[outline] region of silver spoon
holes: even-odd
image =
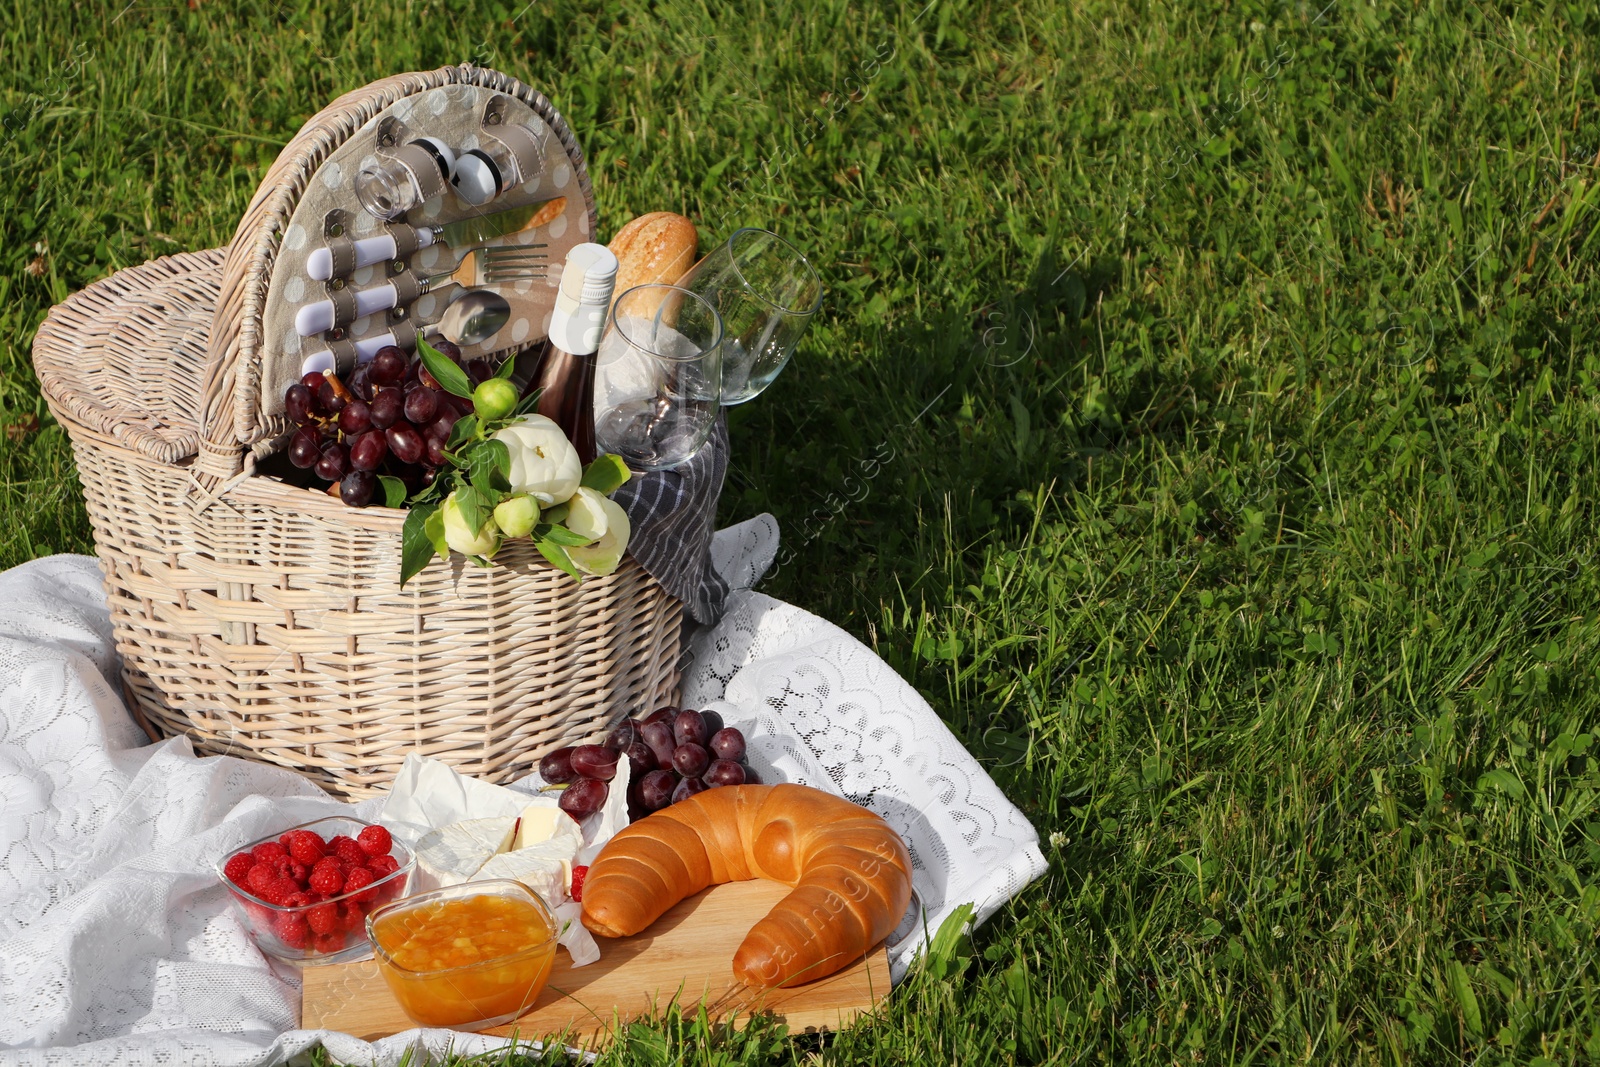
[[[498,293],[485,290],[467,290],[448,306],[438,322],[424,327],[425,334],[441,336],[455,344],[468,346],[478,344],[492,337],[509,321],[511,309],[507,300]]]

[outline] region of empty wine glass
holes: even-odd
[[[724,333],[717,312],[706,300],[682,288],[664,284],[646,284],[629,289],[616,299],[596,357],[594,406],[596,443],[601,450],[620,456],[632,470],[645,472],[675,467],[693,456],[709,437],[719,411]]]
[[[722,404],[731,405],[747,402],[766,388],[781,372],[821,304],[822,290],[819,278],[803,254],[779,236],[761,228],[741,228],[681,277],[677,285],[706,299],[722,318],[724,335]]]

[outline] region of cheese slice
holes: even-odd
[[[494,818],[461,821],[430,831],[419,840],[415,852],[419,885],[418,892],[459,884],[473,879],[487,862],[506,847],[516,824],[516,817],[503,816]]]
[[[554,803],[543,804],[535,803],[527,806],[521,814],[520,826],[508,850],[515,851],[554,840],[559,836],[570,835],[578,838],[581,845],[581,830],[576,822]]]
[[[571,876],[571,853],[562,856],[541,845],[530,848],[502,853],[493,857],[481,867],[473,881],[494,878],[514,879],[535,892],[552,908],[570,896]]]

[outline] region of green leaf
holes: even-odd
[[[450,550],[445,537],[443,515],[441,510],[434,509],[427,517],[424,523],[424,532],[433,546],[436,553],[441,559],[449,560]]]
[[[380,475],[378,480],[384,492],[386,507],[397,509],[404,507],[407,491],[404,483],[399,477],[384,475]]]
[[[456,396],[470,399],[472,395],[472,387],[468,376],[461,368],[430,345],[425,339],[418,338],[418,351],[424,365],[440,386]]]
[[[509,450],[504,442],[491,439],[476,444],[465,452],[470,476],[476,484],[480,474],[488,479],[488,483],[503,492],[510,490],[509,476],[511,468]]]
[[[944,921],[932,938],[923,958],[923,965],[936,980],[944,980],[947,975],[953,977],[966,969],[971,956],[970,940],[967,934],[967,926],[976,912],[972,903],[964,903],[956,908]]]
[[[543,392],[542,388],[534,391],[522,399],[514,409],[508,421],[513,421],[533,411],[537,406]]]
[[[574,533],[564,526],[557,524],[550,524],[544,534],[544,538],[562,546],[571,547],[582,547],[590,544],[592,541]]]
[[[413,504],[402,528],[402,561],[400,583],[402,589],[409,579],[424,569],[435,553],[436,547],[427,530],[428,523],[436,517],[440,520],[440,537],[442,541],[442,518],[435,504]]]
[[[584,469],[580,485],[586,487],[608,496],[630,479],[631,473],[620,457],[610,454],[604,454],[599,456]]]
[[[541,522],[552,524],[562,523],[570,513],[570,503],[564,502],[544,510],[541,516]]]
[[[1474,1034],[1482,1034],[1483,1030],[1480,1008],[1465,967],[1459,960],[1451,960],[1446,969],[1446,979],[1462,1011],[1463,1020],[1468,1030]]]
[[[465,415],[455,423],[444,447],[448,451],[453,450],[473,436],[477,429],[478,421],[476,415]]]
[[[583,579],[581,574],[573,563],[565,548],[546,537],[535,541],[535,547],[548,561],[569,575],[581,584]]]
[[[510,355],[503,360],[499,368],[495,372],[494,377],[502,380],[510,378],[514,372],[517,360],[515,355]]]
[[[506,490],[494,484],[496,472],[484,470],[480,468],[473,471],[469,477],[471,485],[481,499],[484,507],[491,510],[504,500],[508,494]]]
[[[472,535],[476,537],[480,534],[490,515],[492,508],[486,505],[474,486],[468,485],[455,490],[455,498],[463,520],[467,525]]]

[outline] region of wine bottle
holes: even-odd
[[[593,399],[596,355],[619,264],[615,255],[603,245],[588,243],[576,245],[568,254],[549,328],[550,346],[530,387],[543,390],[536,411],[556,421],[574,446],[585,466],[596,457]]]

